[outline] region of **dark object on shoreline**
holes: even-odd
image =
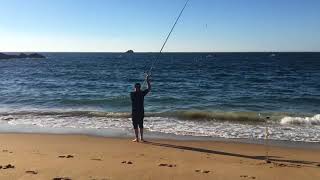
[[[0,59],[21,59],[28,58],[41,59],[46,58],[46,57],[40,54],[36,53],[32,53],[28,55],[24,53],[20,53],[19,55],[10,55],[2,53],[0,53]]]
[[[128,54],[133,54],[135,52],[133,50],[129,50],[125,52]]]

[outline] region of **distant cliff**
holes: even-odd
[[[41,59],[46,58],[46,57],[42,55],[37,53],[33,53],[29,54],[21,53],[18,55],[12,55],[1,53],[0,54],[0,59],[17,59],[28,58],[32,58]]]

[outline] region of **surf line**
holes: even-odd
[[[185,9],[188,4],[189,0],[187,0],[184,5],[175,21],[175,22],[172,27],[165,40],[160,50],[158,55],[154,61],[152,63],[149,70],[144,73],[147,75],[151,75],[151,73],[154,67],[158,61],[160,56],[161,55],[164,48],[168,41],[168,40],[170,37],[175,27],[179,20]],[[146,83],[146,78],[142,84],[141,88],[143,88],[144,87]]]

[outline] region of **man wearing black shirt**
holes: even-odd
[[[135,91],[130,93],[132,104],[132,121],[136,138],[132,141],[137,142],[139,142],[139,138],[138,136],[139,132],[138,131],[138,126],[140,130],[141,140],[143,142],[144,142],[143,135],[143,128],[144,110],[144,96],[148,94],[148,93],[151,89],[150,78],[150,76],[147,76],[147,85],[148,85],[147,89],[142,91],[140,83],[136,83],[135,86]]]

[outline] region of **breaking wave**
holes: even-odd
[[[284,125],[286,124],[303,125],[320,125],[320,114],[318,114],[311,117],[293,117],[287,116],[282,118],[280,122],[280,123]]]
[[[163,117],[174,118],[182,120],[194,120],[198,121],[203,120],[228,121],[252,122],[265,122],[264,118],[260,117],[258,113],[254,112],[213,112],[191,111],[175,111],[173,112],[149,113],[144,114],[147,117]],[[45,116],[68,117],[92,117],[119,118],[130,118],[131,114],[130,112],[112,112],[90,111],[30,111],[19,111],[21,112],[0,113],[0,120],[10,120],[10,116]],[[276,117],[276,115],[272,115],[271,117]]]
[[[263,113],[260,119],[258,112],[210,112],[188,111],[174,111],[176,112],[152,113],[146,113],[145,123],[145,127],[148,131],[181,135],[202,136],[228,138],[264,139],[265,126],[267,122],[270,133],[270,139],[312,142],[319,142],[320,136],[320,114],[308,117],[295,117],[291,114],[281,113]],[[129,112],[110,112],[88,111],[34,111],[4,112],[0,113],[0,122],[19,127],[20,125],[25,126],[30,126],[44,128],[102,129],[114,128],[131,131],[132,125]],[[266,118],[261,118],[267,116],[271,116],[266,122]],[[315,125],[311,128],[307,125]]]
[[[216,121],[225,122],[248,123],[279,123],[282,125],[320,125],[320,113],[313,116],[295,116],[295,114],[283,113],[274,113],[242,112],[226,112],[184,111],[174,111],[172,112],[149,112],[145,113],[145,117],[156,118],[168,118],[180,120],[201,121]],[[72,118],[83,117],[93,119],[98,118],[115,119],[113,118],[122,119],[127,119],[131,117],[131,112],[114,112],[92,111],[72,110],[62,111],[64,110],[44,111],[39,110],[37,111],[32,111],[3,112],[0,112],[0,120],[7,121],[13,120],[17,117],[21,118],[26,117],[35,117],[39,118],[44,117],[65,118],[69,117]]]

